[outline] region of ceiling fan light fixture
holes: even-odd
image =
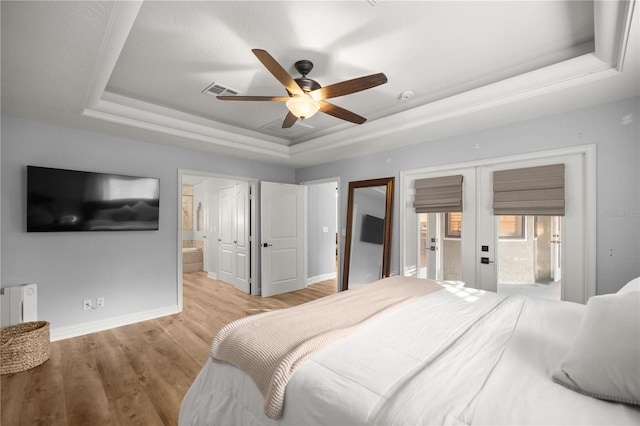
[[[319,111],[320,107],[320,103],[309,96],[295,96],[286,101],[286,105],[288,109],[292,114],[301,119],[309,118]]]

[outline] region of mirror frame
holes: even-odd
[[[382,270],[382,278],[388,277],[390,273],[391,244],[393,216],[394,188],[395,177],[381,178],[349,182],[348,191],[348,202],[346,222],[346,235],[344,248],[343,265],[343,271],[341,291],[348,290],[350,258],[351,252],[353,217],[353,207],[354,193],[355,189],[382,186],[386,186],[386,194],[385,217],[383,241]]]

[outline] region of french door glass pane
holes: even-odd
[[[418,215],[419,225],[419,243],[420,253],[418,277],[431,279],[457,282],[461,281],[461,257],[462,241],[461,237],[462,223],[462,213],[422,213]]]
[[[418,278],[427,278],[428,260],[429,241],[428,236],[428,214],[424,213],[420,213],[418,215],[419,227],[418,225],[419,233],[419,257]]]
[[[498,274],[498,292],[508,294],[525,294],[550,299],[561,300],[561,234],[560,230],[561,218],[557,216],[498,216],[498,244],[496,257]]]

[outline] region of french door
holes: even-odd
[[[435,280],[463,282],[471,283],[475,281],[474,254],[474,244],[476,224],[475,217],[476,213],[475,204],[476,168],[461,168],[445,172],[438,171],[421,175],[420,179],[456,175],[463,175],[463,211],[455,213],[428,213],[414,214],[419,236],[415,250],[418,255],[416,271],[416,276]]]
[[[579,155],[564,155],[551,158],[514,162],[478,167],[478,222],[483,225],[478,227],[478,246],[488,250],[480,253],[481,262],[477,263],[476,269],[480,288],[493,291],[509,291],[509,285],[521,285],[534,294],[543,291],[542,297],[552,298],[555,290],[558,299],[580,302],[586,302],[588,296],[585,284],[587,280],[587,229],[585,173],[583,157]],[[513,217],[518,226],[514,226],[515,233],[522,229],[509,244],[509,238],[501,235],[500,220],[511,217],[493,216],[492,201],[493,171],[548,165],[558,163],[565,163],[565,213],[564,217],[548,216],[519,216]],[[511,275],[503,272],[507,270],[512,270]],[[489,258],[484,264],[481,258]],[[511,283],[515,279],[521,282]]]
[[[451,166],[403,173],[402,184],[405,199],[401,211],[401,252],[402,274],[462,283],[468,287],[500,292],[510,292],[517,286],[544,293],[543,297],[555,298],[583,303],[595,293],[594,246],[592,235],[595,229],[589,211],[596,208],[590,198],[593,182],[590,163],[592,151],[582,152],[559,153],[528,159],[503,159],[465,167]],[[565,163],[565,217],[537,216],[494,216],[493,211],[493,171],[548,165]],[[463,174],[463,211],[459,213],[440,213],[418,214],[410,207],[413,199],[413,182],[418,179],[445,176]],[[557,296],[548,296],[555,291]]]

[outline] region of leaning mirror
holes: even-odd
[[[392,233],[394,186],[394,177],[349,182],[344,259],[342,283],[341,289],[345,290],[369,283],[388,276],[390,272],[391,237]]]

